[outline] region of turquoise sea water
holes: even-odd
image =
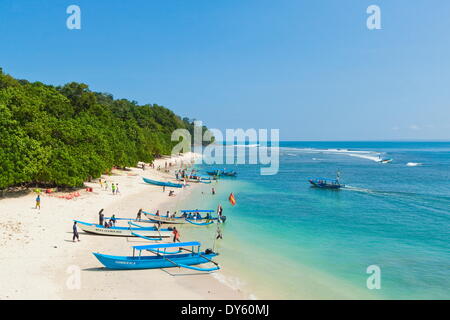
[[[218,259],[224,267],[223,274],[238,287],[257,298],[282,299],[320,298],[324,299],[347,298],[378,299],[450,299],[450,143],[440,142],[282,142],[280,146],[280,169],[277,175],[261,176],[258,165],[225,165],[226,169],[238,170],[238,178],[223,179],[214,185],[206,185],[194,191],[196,195],[183,206],[215,209],[220,202],[228,221],[221,226],[224,239],[213,243],[216,225],[204,229],[192,227],[183,229],[183,236],[203,240],[210,247],[214,244],[221,254]],[[347,187],[337,191],[310,188],[308,177],[334,177],[337,170],[341,171],[341,180]],[[369,290],[365,284],[369,275],[365,271],[372,264],[381,268],[381,289]],[[233,207],[226,201],[230,192],[234,192],[238,204]],[[380,157],[393,159],[393,163],[383,164],[375,161]],[[216,187],[217,195],[210,195],[211,186]],[[199,170],[203,170],[212,166],[198,165]]]

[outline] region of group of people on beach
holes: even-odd
[[[112,183],[111,186],[111,190],[113,195],[115,195],[120,194],[119,185],[118,183]],[[109,182],[105,179],[106,180],[102,180],[100,177],[99,181],[100,187],[106,191],[108,191],[109,187]]]
[[[99,225],[100,225],[106,228],[110,228],[115,226],[117,220],[114,214],[110,217],[109,221],[106,221],[103,213],[104,209],[101,209],[99,212]]]
[[[175,218],[177,213],[175,210],[171,215],[170,211],[167,211],[165,217],[168,218]],[[159,210],[157,210],[155,214],[157,216],[161,216]]]

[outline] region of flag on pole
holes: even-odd
[[[230,203],[234,206],[236,203],[236,201],[233,193],[231,193],[229,197],[229,199]]]

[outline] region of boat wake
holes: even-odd
[[[376,153],[376,155],[357,154],[348,154],[349,156],[361,158],[374,161],[377,162],[381,162],[380,154],[378,153]]]
[[[358,192],[369,193],[375,193],[377,192],[369,189],[356,187],[355,187],[348,185],[346,185],[340,189],[345,190]]]

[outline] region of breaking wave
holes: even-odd
[[[280,149],[284,151],[290,152],[309,153],[333,154],[340,154],[360,158],[377,162],[381,162],[381,154],[380,152],[361,150],[339,149],[335,148],[327,149],[303,148],[299,148],[281,147]],[[318,160],[318,158],[313,158],[313,160]]]
[[[405,165],[408,166],[412,167],[415,166],[420,166],[423,164],[421,163],[409,162]]]

